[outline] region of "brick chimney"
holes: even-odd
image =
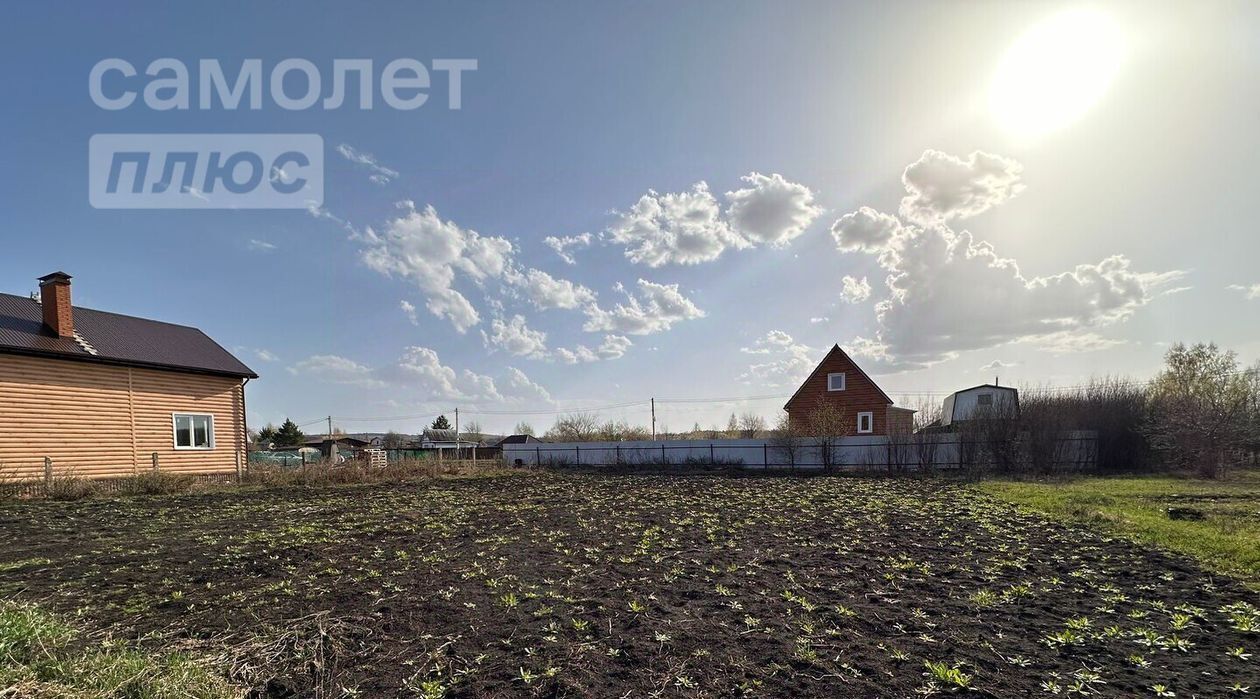
[[[70,287],[71,276],[59,271],[39,278],[41,301],[44,325],[58,337],[73,337],[74,331]]]

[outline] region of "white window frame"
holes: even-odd
[[[869,434],[873,433],[874,423],[874,412],[859,412],[857,415],[857,434]],[[867,422],[867,429],[862,429],[863,422],[863,418],[866,418]]]
[[[847,384],[846,376],[845,372],[827,373],[827,388],[828,392],[839,391],[845,391]],[[833,377],[840,377],[840,388],[833,388],[832,381]]]
[[[172,413],[172,442],[174,450],[187,451],[209,451],[215,448],[214,414],[200,413]],[[192,420],[198,418],[206,418],[208,422],[208,446],[195,446],[196,427]],[[190,418],[190,446],[181,446],[178,442],[178,422],[179,418]]]

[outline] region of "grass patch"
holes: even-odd
[[[129,699],[223,699],[239,696],[240,692],[187,656],[175,653],[152,655],[106,643],[90,643],[72,626],[32,604],[0,600],[0,697],[55,697],[69,699],[105,697],[125,697]]]
[[[976,485],[980,490],[1004,500],[1041,511],[1063,520],[1090,525],[1198,559],[1209,569],[1239,577],[1252,587],[1260,589],[1260,472],[1246,471],[1221,480],[1163,476],[1093,477],[1047,482],[1015,481],[988,481]],[[1167,510],[1171,507],[1191,508],[1204,514],[1202,520],[1170,520]]]

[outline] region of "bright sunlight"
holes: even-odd
[[[1011,47],[1003,58],[991,87],[990,108],[997,121],[1010,132],[1020,137],[1034,137],[1063,127],[1079,119],[1102,97],[1118,72],[1125,54],[1125,42],[1118,25],[1106,15],[1092,10],[1072,10],[1049,17],[1025,32]]]

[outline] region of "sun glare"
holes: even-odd
[[[1106,15],[1092,10],[1073,10],[1052,16],[1035,25],[1018,38],[1006,53],[993,80],[990,95],[990,108],[998,123],[1017,136],[1030,137],[1053,131],[1078,119],[1103,96],[1119,69],[1125,54],[1124,38],[1117,24]]]

